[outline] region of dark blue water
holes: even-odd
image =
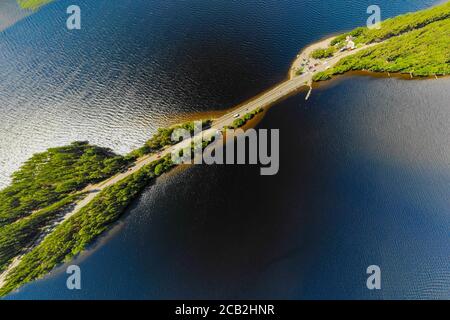
[[[120,299],[207,298],[450,298],[449,241],[450,134],[449,79],[420,81],[351,77],[314,91],[307,103],[302,93],[277,105],[270,110],[258,127],[280,129],[281,140],[280,173],[274,177],[261,177],[256,166],[200,166],[178,169],[158,180],[132,206],[119,226],[74,262],[82,268],[82,291],[66,290],[64,266],[42,280],[30,284],[9,297],[15,299],[107,298]],[[172,114],[223,109],[241,101],[284,78],[292,59],[301,47],[326,35],[364,23],[368,1],[328,1],[110,1],[80,2],[89,8],[83,24],[93,29],[70,36],[74,43],[67,43],[66,33],[52,17],[68,3],[60,0],[0,34],[0,46],[7,44],[12,55],[2,54],[0,61],[14,67],[30,61],[29,54],[13,59],[14,52],[29,45],[42,55],[35,61],[44,68],[51,62],[43,58],[54,51],[59,60],[53,68],[67,70],[69,60],[84,66],[57,97],[46,91],[37,91],[44,101],[71,101],[58,110],[74,110],[78,113],[92,112],[92,117],[82,121],[60,114],[69,124],[76,123],[69,136],[63,125],[60,131],[65,140],[75,136],[99,142],[112,139],[102,129],[85,132],[87,127],[100,128],[107,123],[117,137],[133,132],[138,136],[129,135],[130,145],[140,141],[139,131],[144,127],[151,133],[155,124],[170,122]],[[381,1],[384,17],[430,5],[427,1]],[[380,265],[382,272],[382,291],[369,291],[366,287],[366,267],[373,264]],[[42,111],[34,95],[26,95],[30,83],[24,82],[23,92],[27,107]],[[31,25],[43,31],[24,40],[27,27]],[[139,89],[131,100],[118,99],[131,89]],[[43,128],[53,113],[45,113],[37,123]],[[39,38],[55,45],[37,50]],[[13,129],[28,112],[25,108],[11,125]],[[87,90],[90,94],[77,101],[72,96]],[[150,114],[148,123],[135,125],[135,121]],[[109,100],[103,90],[118,96],[116,100]],[[53,40],[52,33],[61,33],[65,39]],[[53,144],[43,138],[41,147]],[[32,74],[39,79],[47,78],[38,72]],[[34,148],[30,141],[20,148]],[[95,112],[87,107],[95,100]],[[23,75],[20,68],[11,77]],[[124,130],[115,123],[119,117]],[[33,137],[37,131],[22,133]]]

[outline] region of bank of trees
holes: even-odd
[[[21,168],[12,175],[12,183],[0,192],[0,271],[4,269],[10,262],[26,248],[33,244],[49,225],[63,216],[64,212],[73,206],[74,202],[81,197],[80,191],[89,184],[104,180],[126,167],[130,163],[123,157],[115,154],[109,149],[90,145],[86,142],[75,142],[67,146],[49,149],[44,152],[36,154],[23,164]]]
[[[331,46],[327,48],[320,48],[316,49],[311,53],[311,57],[315,59],[322,59],[332,57],[333,55],[337,50],[337,48],[333,46]]]
[[[382,22],[380,29],[369,29],[365,27],[360,27],[337,37],[331,42],[331,46],[340,47],[343,43],[347,35],[353,36],[355,43],[361,43],[368,44],[383,41],[384,42],[342,59],[332,68],[314,75],[313,80],[320,81],[329,79],[334,75],[354,70],[361,70],[377,72],[408,73],[415,76],[449,75],[450,69],[450,1],[441,5],[428,9],[395,17]]]
[[[117,220],[129,205],[155,177],[171,169],[173,164],[169,156],[153,162],[115,184],[101,191],[91,202],[70,218],[61,224],[37,246],[24,256],[21,262],[9,273],[4,286],[0,290],[0,296],[5,295],[25,283],[38,278],[46,274],[59,264],[70,259],[82,251]]]
[[[33,155],[12,177],[12,183],[6,188],[0,191],[0,272],[6,269],[14,257],[24,253],[24,249],[35,246],[32,250],[25,254],[21,263],[9,273],[5,286],[0,291],[0,296],[5,295],[19,286],[45,274],[56,266],[80,252],[117,220],[136,196],[156,177],[171,169],[174,165],[169,155],[152,163],[102,191],[92,201],[73,216],[58,226],[36,247],[37,240],[45,234],[51,224],[62,218],[85,194],[80,191],[89,184],[102,181],[127,168],[137,157],[137,153],[124,156],[116,155],[111,150],[90,145],[86,142],[75,142],[67,146],[49,149],[45,152]],[[164,146],[174,144],[171,138],[173,130],[180,128],[194,134],[194,121],[157,131],[159,132],[147,142],[148,153],[160,151]],[[201,122],[203,130],[211,125],[211,120],[206,120]]]
[[[109,149],[90,145],[86,142],[75,142],[67,146],[49,149],[45,152],[36,154],[23,164],[21,168],[13,174],[11,184],[0,192],[0,227],[30,215],[34,211],[41,209],[61,200],[73,192],[81,190],[88,185],[105,179],[126,167],[129,163],[124,157],[115,154]]]
[[[259,113],[263,112],[263,108],[258,108],[246,114],[242,117],[238,118],[234,120],[231,126],[228,126],[228,129],[236,129],[241,127],[245,125],[248,121],[252,119]]]
[[[6,267],[14,257],[18,255],[26,248],[33,244],[49,225],[63,216],[64,212],[70,209],[79,198],[85,196],[79,192],[89,184],[93,184],[104,180],[125,169],[140,155],[159,151],[166,146],[176,143],[171,139],[172,132],[176,129],[184,129],[193,134],[195,129],[193,121],[167,128],[162,128],[146,143],[144,148],[125,156],[117,155],[109,149],[91,145],[87,142],[75,142],[67,146],[51,148],[44,152],[35,154],[23,164],[21,168],[13,174],[11,184],[0,192],[0,271]],[[152,172],[147,175],[151,178],[160,175],[169,169],[172,165],[168,159],[164,159],[151,167]],[[100,208],[99,203],[104,200],[106,206],[113,203],[116,208],[118,203],[111,200],[114,190],[118,192],[118,198],[124,193],[115,187],[105,193],[111,198],[104,197],[96,200],[96,207]],[[211,125],[211,120],[204,120],[201,124],[203,130]],[[134,188],[127,186],[126,191]],[[130,180],[130,184],[136,183]],[[122,182],[117,186],[123,186]]]
[[[45,208],[37,211],[24,218],[11,223],[4,226],[0,227],[0,272],[4,270],[12,260],[12,259],[20,254],[28,247],[34,243],[42,234],[49,225],[57,219],[62,217],[67,210],[73,207],[75,201],[83,196],[82,194],[69,196],[60,201]]]
[[[17,0],[17,1],[19,5],[22,9],[28,9],[35,10],[44,5],[53,1],[55,0]]]
[[[360,27],[336,37],[331,43],[332,46],[343,42],[348,34],[349,35],[353,36],[355,43],[363,43],[368,44],[385,40],[413,30],[420,29],[432,23],[450,18],[450,2],[446,2],[446,3],[427,9],[394,17],[381,22],[381,27],[378,29],[370,29],[366,27]]]
[[[314,76],[314,81],[319,81],[328,79],[334,75],[343,73],[354,70],[364,70],[376,72],[409,73],[414,76],[422,76],[445,75],[450,74],[450,18],[448,18],[428,24],[423,27],[389,39],[382,43],[342,59],[334,67],[319,73]]]

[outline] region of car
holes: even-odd
[[[160,159],[161,158],[161,154],[158,154],[157,157],[157,159]]]
[[[241,115],[238,113],[234,115],[233,114],[233,118],[237,118]]]

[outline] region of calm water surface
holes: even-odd
[[[449,241],[450,134],[449,79],[420,81],[350,77],[315,91],[307,103],[302,93],[274,106],[258,127],[279,128],[281,136],[280,174],[272,177],[259,177],[259,168],[252,166],[198,166],[178,169],[156,181],[132,206],[119,226],[75,262],[82,267],[84,288],[76,293],[66,290],[64,267],[44,279],[30,284],[9,297],[13,299],[96,298],[143,299],[188,298],[450,298]],[[301,47],[318,38],[365,23],[367,1],[283,1],[77,1],[83,9],[83,30],[71,33],[64,28],[66,1],[58,1],[0,33],[0,157],[2,182],[6,185],[8,175],[34,152],[75,140],[88,140],[123,153],[141,144],[157,127],[182,120],[188,113],[225,109],[248,98],[283,79],[293,58]],[[384,17],[432,5],[433,1],[380,1]],[[367,291],[365,269],[373,263],[382,268],[383,289],[377,292]]]

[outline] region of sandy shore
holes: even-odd
[[[296,71],[301,68],[301,64],[306,60],[310,60],[310,65],[318,64],[323,62],[322,60],[314,59],[310,57],[310,54],[315,50],[321,48],[327,48],[330,44],[330,42],[337,36],[332,36],[322,40],[321,40],[310,45],[305,48],[298,54],[296,58],[293,62],[289,71],[289,79],[293,79],[296,75]]]

